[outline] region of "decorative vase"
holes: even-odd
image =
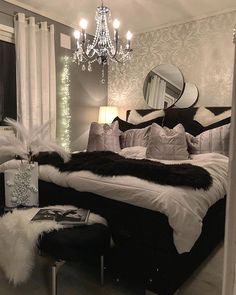
[[[5,207],[10,208],[14,208],[19,206],[30,207],[38,206],[38,162],[29,163],[25,161],[21,162],[18,169],[9,169],[4,172],[5,176]]]

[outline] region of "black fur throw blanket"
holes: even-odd
[[[86,170],[101,176],[126,176],[124,175],[134,176],[149,181],[163,185],[180,186],[189,186],[195,189],[202,189],[207,190],[212,184],[212,178],[208,171],[201,167],[190,164],[165,164],[158,162],[145,159],[136,159],[126,158],[115,153],[107,151],[103,151],[99,152],[84,152],[73,154],[70,161],[66,163],[63,162],[59,155],[55,153],[40,153],[34,160],[38,162],[41,165],[49,164],[57,168],[62,172],[69,172]]]

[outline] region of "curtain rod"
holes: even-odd
[[[0,13],[3,14],[4,14],[13,18],[16,16],[17,16],[18,13],[10,14],[5,12],[1,10],[0,9]],[[39,22],[35,24],[37,24],[37,25],[41,26],[41,22]],[[30,18],[26,16],[26,20],[27,20]],[[47,29],[50,29],[50,25],[46,26],[49,28]]]
[[[19,14],[17,13],[21,13],[22,12],[16,12],[13,14],[8,13],[1,10],[0,9],[0,13],[1,13],[14,18],[15,17]],[[22,13],[24,13],[26,15],[26,19],[30,18],[23,12]],[[39,14],[38,16],[40,16]]]
[[[19,14],[17,13],[21,13],[20,12],[16,12],[13,14],[8,13],[1,10],[0,9],[0,13],[1,13],[14,18],[15,17]],[[26,20],[28,18],[26,15]]]

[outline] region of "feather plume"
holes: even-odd
[[[23,144],[22,143],[19,139],[12,135],[1,135],[0,138],[0,152],[2,152],[2,149],[9,148],[14,148],[15,151],[14,154],[27,154],[27,149],[25,145]]]
[[[17,133],[17,136],[23,141],[27,142],[28,140],[31,136],[29,131],[20,123],[12,119],[8,118],[7,117],[4,121],[9,125],[13,127]]]
[[[43,143],[44,140],[48,137],[49,131],[50,121],[48,121],[44,124],[34,128],[32,131],[31,138],[29,142],[28,141],[28,145],[34,144],[35,142],[40,141]]]
[[[49,131],[50,121],[46,122],[46,123],[28,130],[20,123],[8,118],[4,121],[9,125],[12,126],[16,131],[18,135],[18,138],[10,135],[0,135],[0,152],[6,155],[18,155],[25,159],[28,159],[28,161],[31,161],[32,156],[36,155],[41,151],[54,151],[58,153],[62,157],[65,162],[70,159],[70,154],[63,149],[60,145],[48,139]]]

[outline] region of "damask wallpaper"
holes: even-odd
[[[155,31],[139,34],[133,37],[132,46],[134,50],[132,59],[129,64],[122,66],[110,66],[109,70],[108,87],[108,104],[117,106],[124,109],[129,109],[148,108],[143,98],[143,83],[147,74],[151,69],[159,64],[170,63],[175,65],[180,68],[184,76],[186,82],[191,82],[196,84],[199,90],[199,96],[198,105],[209,106],[231,106],[231,98],[233,66],[233,50],[232,35],[233,29],[236,23],[236,11],[231,12],[222,14],[202,19],[160,29]]]

